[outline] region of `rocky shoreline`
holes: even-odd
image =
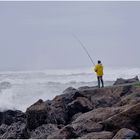
[[[0,113],[0,138],[3,139],[59,139],[135,139],[140,138],[140,85],[138,77],[131,79],[117,79],[113,86],[98,89],[97,87],[81,87],[77,89],[70,87],[65,90],[62,95],[57,96],[52,100],[42,101],[44,100],[40,99],[34,104],[27,108],[26,113],[18,110],[8,110]]]

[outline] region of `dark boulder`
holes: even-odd
[[[12,111],[14,110],[6,110],[8,111],[0,112],[0,124],[2,124],[2,123],[7,125],[11,125],[12,123],[17,122],[19,121],[24,122],[26,118],[26,115],[22,112],[18,110]]]
[[[47,123],[58,124],[62,124],[66,125],[68,123],[69,119],[67,108],[67,105],[78,97],[84,96],[78,92],[79,91],[73,88],[68,88],[63,92],[64,94],[57,96],[51,101],[45,101],[45,102],[42,100],[37,101],[36,103],[32,105],[28,108],[27,108],[26,112],[27,120],[27,127],[31,130],[32,130],[43,124],[49,124]]]
[[[135,77],[131,79],[128,79],[118,78],[113,85],[118,85],[123,84],[132,83],[139,82],[138,76]]]
[[[75,100],[79,97],[84,97],[78,90],[71,87],[69,88],[68,88],[65,90],[64,91],[62,95],[57,96],[52,100],[51,107],[51,111],[50,111],[53,115],[55,118],[57,122],[57,124],[62,124],[66,125],[69,122],[70,118],[70,117],[68,113],[68,104]]]
[[[31,105],[28,109],[27,107],[26,113],[27,121],[27,128],[30,130],[32,130],[43,124],[52,123],[56,123],[55,119],[52,114],[52,117],[50,113],[49,114],[50,108],[51,107],[42,100],[38,100],[35,104]]]
[[[93,105],[92,104],[89,100],[88,98],[83,97],[79,97],[73,101],[70,103],[69,102],[67,109],[68,107],[68,112],[69,116],[74,116],[72,115],[76,114],[80,112],[84,113],[89,111],[93,109]]]

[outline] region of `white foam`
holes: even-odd
[[[3,89],[0,89],[0,110],[11,109],[18,109],[24,111],[25,111],[27,107],[28,107],[39,99],[42,98],[40,99],[46,100],[51,99],[55,96],[62,93],[67,87],[72,86],[78,88],[76,87],[85,86],[95,86],[97,83],[96,74],[92,72],[91,68],[83,68],[85,69],[67,70],[56,70],[32,71],[28,71],[8,72],[0,72],[0,82],[9,82],[11,86]],[[118,78],[132,78],[137,75],[140,76],[140,68],[105,68],[104,73],[104,81],[114,81]],[[109,82],[105,82],[106,86]]]

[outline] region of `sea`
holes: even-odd
[[[51,69],[36,71],[10,71],[0,72],[0,111],[8,110],[9,109],[16,110],[20,110],[24,112],[25,112],[27,108],[38,100],[41,99],[45,101],[46,100],[51,100],[56,96],[62,94],[65,89],[69,87],[78,88],[84,86],[97,86],[97,80],[96,75],[91,68],[79,68],[75,69]],[[104,73],[104,77],[103,77],[105,85],[105,86],[109,86],[112,85],[117,78],[122,78],[126,79],[128,78],[132,78],[136,76],[140,77],[140,68],[124,68],[120,67],[122,68],[105,68]]]

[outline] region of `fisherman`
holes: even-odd
[[[98,86],[100,89],[100,82],[102,85],[102,87],[104,87],[103,76],[103,66],[100,60],[98,60],[98,65],[97,63],[94,69],[95,73],[96,72],[98,82]]]

